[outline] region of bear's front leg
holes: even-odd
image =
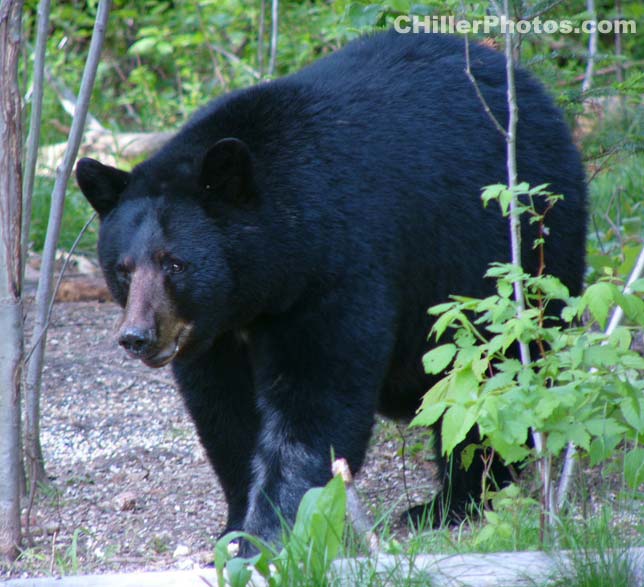
[[[346,458],[353,472],[358,470],[364,459],[374,420],[376,401],[387,363],[372,347],[350,337],[343,341],[340,330],[335,335],[317,332],[307,324],[307,328],[294,331],[286,328],[273,338],[253,342],[252,360],[256,375],[256,388],[261,425],[253,466],[253,478],[244,530],[269,541],[279,542],[281,535],[280,515],[289,525],[293,524],[301,498],[308,489],[326,484],[331,477],[332,456]]]
[[[228,520],[222,535],[233,530],[241,530],[247,513],[249,491],[251,483],[251,461],[255,450],[259,420],[256,408],[251,369],[246,348],[231,332],[220,337],[209,350],[197,356],[174,360],[173,369],[187,408],[195,424],[201,441],[223,489],[228,507]]]

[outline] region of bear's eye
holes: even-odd
[[[129,280],[131,271],[131,267],[129,263],[125,262],[121,262],[116,265],[115,270],[119,279],[125,280]]]
[[[161,261],[161,267],[165,272],[174,274],[181,273],[185,269],[185,265],[183,261],[174,257],[170,256],[164,256]]]

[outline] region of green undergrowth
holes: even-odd
[[[542,537],[539,531],[540,504],[526,494],[526,488],[513,485],[493,494],[489,506],[483,511],[473,513],[457,528],[392,530],[397,526],[390,512],[381,515],[373,529],[379,540],[378,552],[396,556],[396,562],[383,570],[369,550],[367,536],[357,534],[343,518],[347,492],[338,477],[325,488],[318,488],[308,493],[301,505],[294,528],[284,532],[283,548],[277,549],[243,533],[234,533],[218,541],[214,559],[224,585],[238,587],[249,585],[252,571],[258,572],[273,587],[352,585],[357,587],[394,585],[404,587],[433,585],[431,575],[414,569],[414,560],[421,554],[463,554],[545,550],[556,561],[554,574],[537,587],[552,585],[560,587],[636,587],[634,563],[628,552],[630,547],[644,546],[644,522],[642,516],[642,496],[618,481],[605,491],[613,497],[611,506],[598,506],[595,512],[586,511],[590,500],[582,482],[565,511],[561,512],[550,532]],[[250,540],[260,551],[250,559],[233,558],[228,552],[228,544],[241,537]],[[358,559],[358,562],[333,564],[335,558]],[[608,495],[597,494],[594,503],[608,502]]]

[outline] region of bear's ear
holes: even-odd
[[[217,198],[225,200],[235,204],[244,204],[252,202],[257,194],[253,171],[252,157],[248,146],[242,141],[236,138],[226,138],[219,141],[206,152],[201,164],[200,183],[203,189],[212,194]]]
[[[77,162],[76,173],[77,182],[82,192],[101,218],[111,211],[117,205],[120,196],[129,182],[130,173],[103,164],[91,158],[83,158]]]

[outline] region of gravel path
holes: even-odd
[[[39,491],[30,516],[33,544],[10,571],[0,569],[0,577],[69,573],[112,572],[130,570],[186,569],[211,561],[213,539],[224,525],[226,510],[223,496],[172,382],[169,368],[154,371],[126,357],[113,340],[113,329],[120,310],[111,303],[81,302],[56,304],[49,334],[42,400],[42,443],[51,484]],[[400,452],[402,441],[396,425],[380,422],[365,466],[356,483],[361,496],[376,514],[394,508],[394,518],[407,507],[407,498],[416,503],[427,499],[434,466],[420,457],[408,457],[404,469]],[[404,492],[405,480],[411,496]]]

